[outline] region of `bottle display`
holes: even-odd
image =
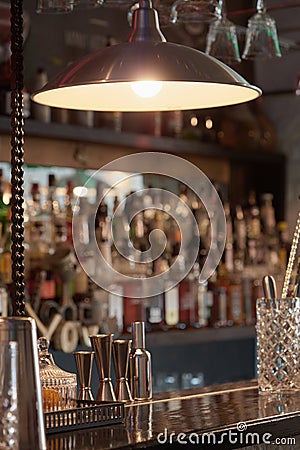
[[[188,187],[178,182],[174,189],[180,199],[193,212],[200,235],[200,241],[197,257],[188,273],[184,272],[189,254],[180,254],[181,234],[177,224],[167,211],[175,205],[165,204],[161,194],[131,197],[135,192],[131,188],[126,192],[113,191],[109,197],[104,195],[93,216],[94,203],[85,193],[75,201],[76,183],[75,179],[59,180],[49,171],[46,182],[34,181],[29,186],[25,206],[25,234],[26,294],[31,307],[45,326],[50,326],[52,319],[61,317],[61,322],[50,337],[55,348],[70,352],[74,351],[78,343],[87,344],[89,335],[98,333],[113,334],[117,337],[131,332],[131,323],[143,321],[147,332],[193,329],[212,327],[246,326],[255,324],[255,301],[261,294],[261,279],[266,272],[278,277],[286,263],[289,252],[289,239],[287,223],[282,221],[277,224],[272,194],[267,193],[257,196],[255,192],[251,191],[245,204],[232,206],[227,198],[223,203],[226,220],[226,239],[224,253],[216,270],[205,283],[200,282],[200,274],[208,253],[210,244],[210,222],[204,206]],[[178,273],[180,281],[176,284],[166,278],[160,294],[151,297],[147,292],[140,298],[135,297],[136,290],[130,282],[121,283],[114,289],[114,293],[105,291],[90,279],[89,275],[97,272],[94,261],[94,250],[90,245],[93,228],[99,249],[108,263],[119,273],[137,278],[143,293],[143,279],[166,273],[178,257]],[[10,199],[8,186],[0,167],[0,268],[2,315],[7,314],[11,279],[10,242]],[[73,231],[80,238],[79,251],[88,263],[89,274],[83,270],[76,257],[73,247]],[[156,234],[157,230],[166,236],[166,244],[163,253],[159,254],[161,234]],[[149,247],[149,237],[152,232],[152,238],[151,258],[145,260],[141,259]],[[72,223],[73,215],[80,210],[80,219],[73,230]],[[93,195],[98,197],[105,188],[100,182]],[[195,230],[187,228],[193,246]],[[144,181],[146,188],[152,188],[147,176]],[[139,211],[130,222],[131,213],[135,208]],[[163,181],[153,179],[157,186]],[[156,210],[156,204],[165,206]]]

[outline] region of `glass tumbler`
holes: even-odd
[[[257,344],[257,362],[258,384],[260,394],[268,394],[291,393],[300,392],[300,344],[299,340],[300,336],[300,298],[281,298],[271,299],[261,298],[257,300],[257,322],[256,326]]]

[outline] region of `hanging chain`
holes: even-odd
[[[24,213],[23,204],[24,200],[23,177],[24,152],[23,147],[24,142],[23,119],[23,96],[22,92],[23,88],[23,9],[22,0],[11,0],[11,112],[11,174],[12,196],[11,205],[12,221],[11,236],[12,278],[13,282],[12,291],[12,297],[13,315],[21,316],[25,316],[25,295],[24,272],[24,228],[23,219]]]

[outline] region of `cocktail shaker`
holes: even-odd
[[[96,364],[99,375],[99,387],[97,395],[97,401],[116,401],[110,374],[111,364],[112,348],[113,334],[99,334],[90,336],[91,343],[95,353]]]
[[[19,418],[21,419],[19,423],[19,448],[23,450],[46,450],[46,443],[42,400],[41,385],[39,373],[39,368],[36,325],[33,319],[25,317],[0,317],[0,341],[7,343],[14,341],[18,343],[19,351],[18,372],[18,383],[17,387]]]
[[[150,352],[145,349],[145,322],[132,322],[132,349],[130,355],[130,371],[131,393],[134,400],[146,400],[152,398],[152,379],[151,356]]]

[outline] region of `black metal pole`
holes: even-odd
[[[11,187],[12,191],[11,210],[12,217],[11,240],[12,274],[12,303],[13,315],[20,316],[25,316],[25,295],[24,272],[24,210],[23,205],[24,199],[23,178],[24,151],[23,147],[24,143],[23,100],[23,7],[22,0],[11,0]]]

